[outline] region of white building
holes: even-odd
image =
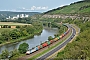
[[[25,17],[29,17],[30,16],[25,14]]]
[[[10,15],[9,18],[10,20]]]
[[[19,18],[20,17],[18,13],[17,18]]]
[[[20,14],[20,18],[24,18],[24,14]]]
[[[15,17],[11,18],[12,20],[17,19],[19,18],[14,16]]]
[[[10,16],[7,18],[5,19],[10,19],[11,17]]]
[[[26,18],[30,16],[26,14],[19,14],[21,15],[17,14],[19,15],[14,16],[11,18],[10,16],[7,18],[6,19],[12,19],[12,20],[20,18],[25,18],[26,16]]]

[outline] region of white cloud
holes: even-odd
[[[41,6],[35,7],[37,6],[33,6],[29,8],[22,7],[21,9],[19,6],[19,10],[24,10],[29,11],[32,10],[30,11],[39,10],[47,10],[48,9],[47,5],[45,8],[45,6]]]
[[[22,7],[23,11],[24,10],[27,8]]]
[[[34,6],[32,6],[30,10],[35,10],[37,8]]]
[[[42,9],[48,9],[48,7],[42,7]]]
[[[38,6],[40,7],[33,6],[29,9],[32,10],[44,10],[48,9],[48,7],[44,7]]]
[[[38,10],[43,9],[40,7],[35,8]]]
[[[1,11],[18,11],[15,9],[3,9],[5,10],[0,10]]]
[[[45,8],[45,6],[41,6],[35,7],[37,6],[33,6],[29,8],[21,7],[19,7],[15,9],[8,9],[0,10],[1,11],[18,11],[16,12],[23,11],[43,11],[48,10],[48,9],[47,5]]]

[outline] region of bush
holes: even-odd
[[[4,49],[6,50],[2,51],[2,54],[0,56],[1,59],[5,59],[8,58],[9,54],[8,50]]]
[[[52,40],[53,38],[54,37],[50,36],[49,35],[48,40]]]
[[[18,49],[21,54],[22,52],[22,54],[26,52],[28,50],[29,46],[27,43],[23,43],[19,45],[19,49]]]

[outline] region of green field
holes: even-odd
[[[0,33],[4,31],[9,31],[14,29],[11,28],[0,28]]]
[[[20,26],[21,25],[32,25],[30,24],[19,23],[9,22],[0,22],[0,25],[15,25],[13,26],[18,25]],[[10,31],[14,29],[10,28],[0,28],[0,35],[1,33],[1,32],[6,31]]]
[[[30,25],[32,24],[28,24],[20,23],[8,22],[0,22],[0,25]]]

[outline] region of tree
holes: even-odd
[[[27,43],[23,43],[19,45],[19,49],[18,49],[20,53],[24,53],[28,50],[29,46]]]
[[[0,45],[4,40],[3,35],[2,37],[0,34]]]
[[[48,40],[52,40],[53,38],[54,37],[50,36],[49,35]]]
[[[35,29],[34,28],[33,26],[28,26],[27,25],[26,30],[29,34],[33,34]]]
[[[24,36],[28,36],[29,35],[25,29],[23,32],[22,30],[22,35]]]
[[[11,51],[11,57],[16,57],[20,55],[19,51],[17,49],[13,49],[15,50]]]
[[[59,34],[54,34],[54,36],[55,38],[59,36]]]
[[[84,0],[82,1],[90,2],[90,0]]]
[[[4,31],[0,33],[2,34],[1,35],[5,41],[9,41],[10,38],[11,40],[9,33],[9,31]]]
[[[5,49],[3,52],[2,50],[1,59],[5,59],[8,58],[9,54],[8,50]]]
[[[18,39],[21,35],[19,30],[15,29],[13,30],[9,33],[9,34],[12,39]]]

